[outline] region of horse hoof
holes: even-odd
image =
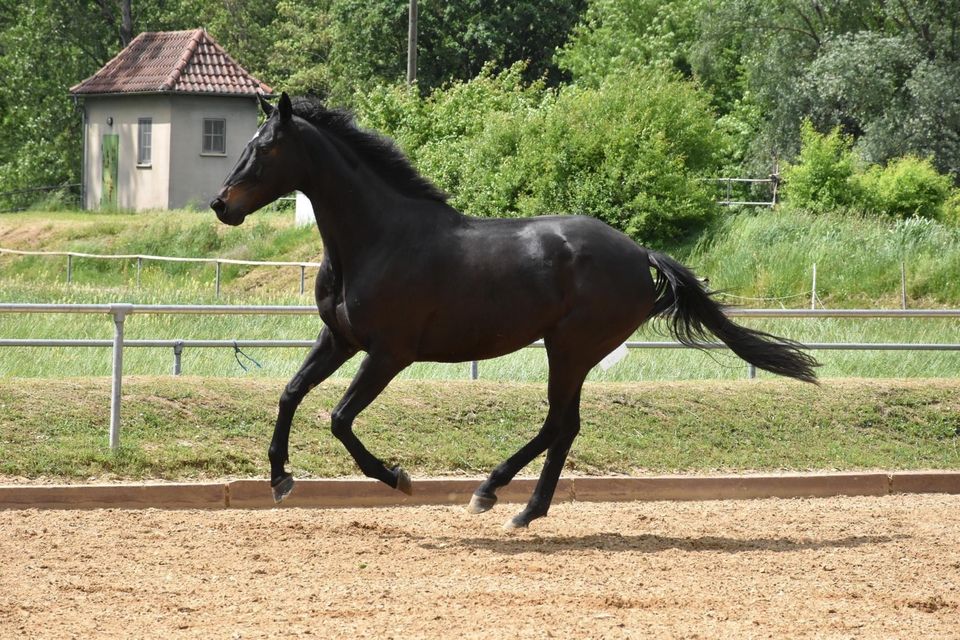
[[[284,500],[289,495],[293,488],[294,482],[292,475],[287,474],[274,485],[272,485],[272,489],[274,501],[278,504]]]
[[[476,514],[482,513],[491,509],[497,503],[497,498],[495,495],[490,497],[473,494],[468,505],[467,510],[469,513]]]
[[[512,518],[506,522],[503,526],[504,531],[514,531],[520,529],[525,529],[529,527],[529,523],[519,515]]]
[[[395,467],[394,470],[397,476],[397,482],[396,489],[411,497],[413,493],[412,481],[408,473],[400,467]]]

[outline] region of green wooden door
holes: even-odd
[[[105,134],[102,138],[101,154],[102,158],[102,175],[101,208],[113,209],[117,208],[118,156],[119,134]]]

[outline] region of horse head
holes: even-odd
[[[225,180],[219,194],[209,203],[220,221],[230,225],[239,225],[251,213],[295,189],[303,170],[295,126],[293,122],[293,108],[289,97],[284,91],[276,107],[269,104],[262,95],[258,95],[261,106],[268,118],[245,147],[237,163]]]

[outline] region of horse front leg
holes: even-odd
[[[344,396],[331,414],[331,430],[334,436],[339,439],[351,455],[363,473],[407,494],[412,494],[412,483],[408,474],[398,466],[388,469],[381,460],[369,452],[352,430],[354,418],[380,394],[394,377],[409,364],[383,353],[371,352],[364,360]]]
[[[280,502],[292,491],[294,483],[292,475],[285,471],[284,465],[288,460],[289,434],[294,414],[307,393],[336,371],[346,360],[356,353],[356,349],[346,345],[325,327],[298,371],[288,383],[280,397],[277,420],[268,453],[271,465],[271,485],[275,502]]]

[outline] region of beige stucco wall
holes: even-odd
[[[99,209],[102,189],[102,137],[106,134],[119,134],[117,194],[117,208],[130,210],[165,209],[169,206],[170,133],[171,112],[169,96],[146,96],[88,97],[84,103],[86,114],[84,179],[85,187],[85,209]],[[152,158],[150,167],[137,167],[137,132],[138,118],[152,117]],[[107,124],[108,118],[112,118],[112,124]]]
[[[203,208],[215,194],[257,128],[257,107],[255,98],[151,94],[147,95],[96,96],[84,99],[86,113],[84,178],[85,190],[84,206],[88,209],[99,209],[102,189],[102,135],[119,134],[118,167],[118,208],[137,211],[176,208],[193,205]],[[202,122],[204,118],[223,118],[226,122],[226,155],[202,155]],[[137,122],[142,117],[152,117],[152,159],[150,167],[137,167]],[[107,125],[107,118],[112,118],[113,124]]]
[[[220,97],[177,95],[172,97],[171,153],[174,161],[170,169],[169,208],[178,208],[194,204],[204,209],[219,190],[224,180],[237,161],[242,151],[257,129],[258,109],[256,99],[251,97]],[[202,155],[202,123],[205,118],[225,119],[225,155]]]

